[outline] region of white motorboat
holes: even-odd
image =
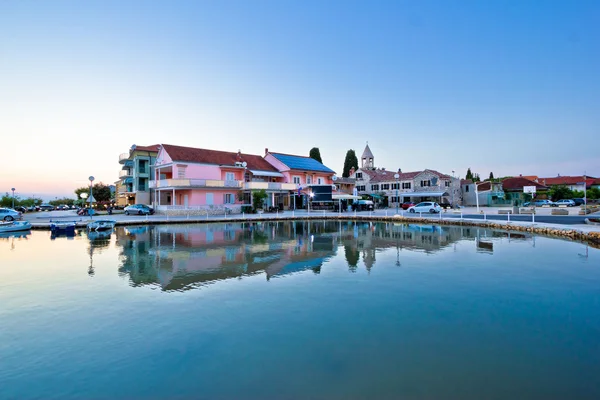
[[[116,221],[112,220],[96,220],[87,224],[87,230],[90,231],[106,231],[111,230],[115,227]]]
[[[13,221],[9,222],[0,222],[0,233],[13,232],[23,231],[31,229],[31,224],[27,221]]]

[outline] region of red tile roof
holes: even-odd
[[[360,171],[366,174],[370,177],[370,182],[376,183],[379,182],[393,182],[397,179],[393,177],[397,172],[393,170],[388,170],[378,169],[374,170],[362,169]],[[398,180],[411,180],[420,174],[425,172],[429,172],[433,174],[438,176],[439,178],[450,179],[451,176],[436,171],[427,169],[422,171],[406,172],[400,172]]]
[[[278,170],[274,167],[261,156],[241,153],[229,152],[205,149],[187,147],[165,144],[161,145],[174,162],[189,162],[234,166],[236,162],[247,162],[247,169],[256,170],[278,172]]]
[[[584,176],[557,176],[559,177],[543,178],[539,178],[539,182],[544,184],[548,186],[563,185],[575,185],[579,183],[584,183]],[[594,177],[586,177],[586,186],[589,187],[592,185],[595,179]]]
[[[502,186],[504,190],[517,190],[522,191],[524,186],[536,186],[536,189],[542,190],[546,190],[549,188],[541,184],[522,177],[515,177],[513,178],[507,178],[502,181]]]

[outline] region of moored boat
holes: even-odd
[[[31,229],[31,224],[27,221],[13,221],[9,222],[0,222],[0,233],[14,232],[23,231]]]
[[[51,223],[50,228],[53,235],[58,235],[62,234],[69,235],[73,235],[75,234],[76,222],[74,221],[63,221],[59,222],[55,222]]]
[[[113,220],[97,220],[91,222],[87,224],[87,230],[90,231],[105,231],[112,230],[117,222]]]

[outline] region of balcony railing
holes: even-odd
[[[119,155],[119,163],[124,163],[130,157],[129,153],[123,153]]]
[[[244,182],[243,187],[244,190],[259,190],[263,189],[266,190],[275,190],[292,191],[297,190],[297,185],[293,183],[268,182]]]
[[[200,179],[165,179],[157,181],[155,180],[149,182],[151,188],[157,189],[170,188],[226,188],[239,189],[242,185],[242,181],[233,180],[233,181],[216,180]]]
[[[123,170],[119,172],[119,177],[121,178],[128,177],[132,176],[132,173],[130,169],[126,169],[128,170]]]

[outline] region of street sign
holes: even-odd
[[[523,188],[523,192],[526,193],[535,194],[536,192],[536,186],[524,186]]]

